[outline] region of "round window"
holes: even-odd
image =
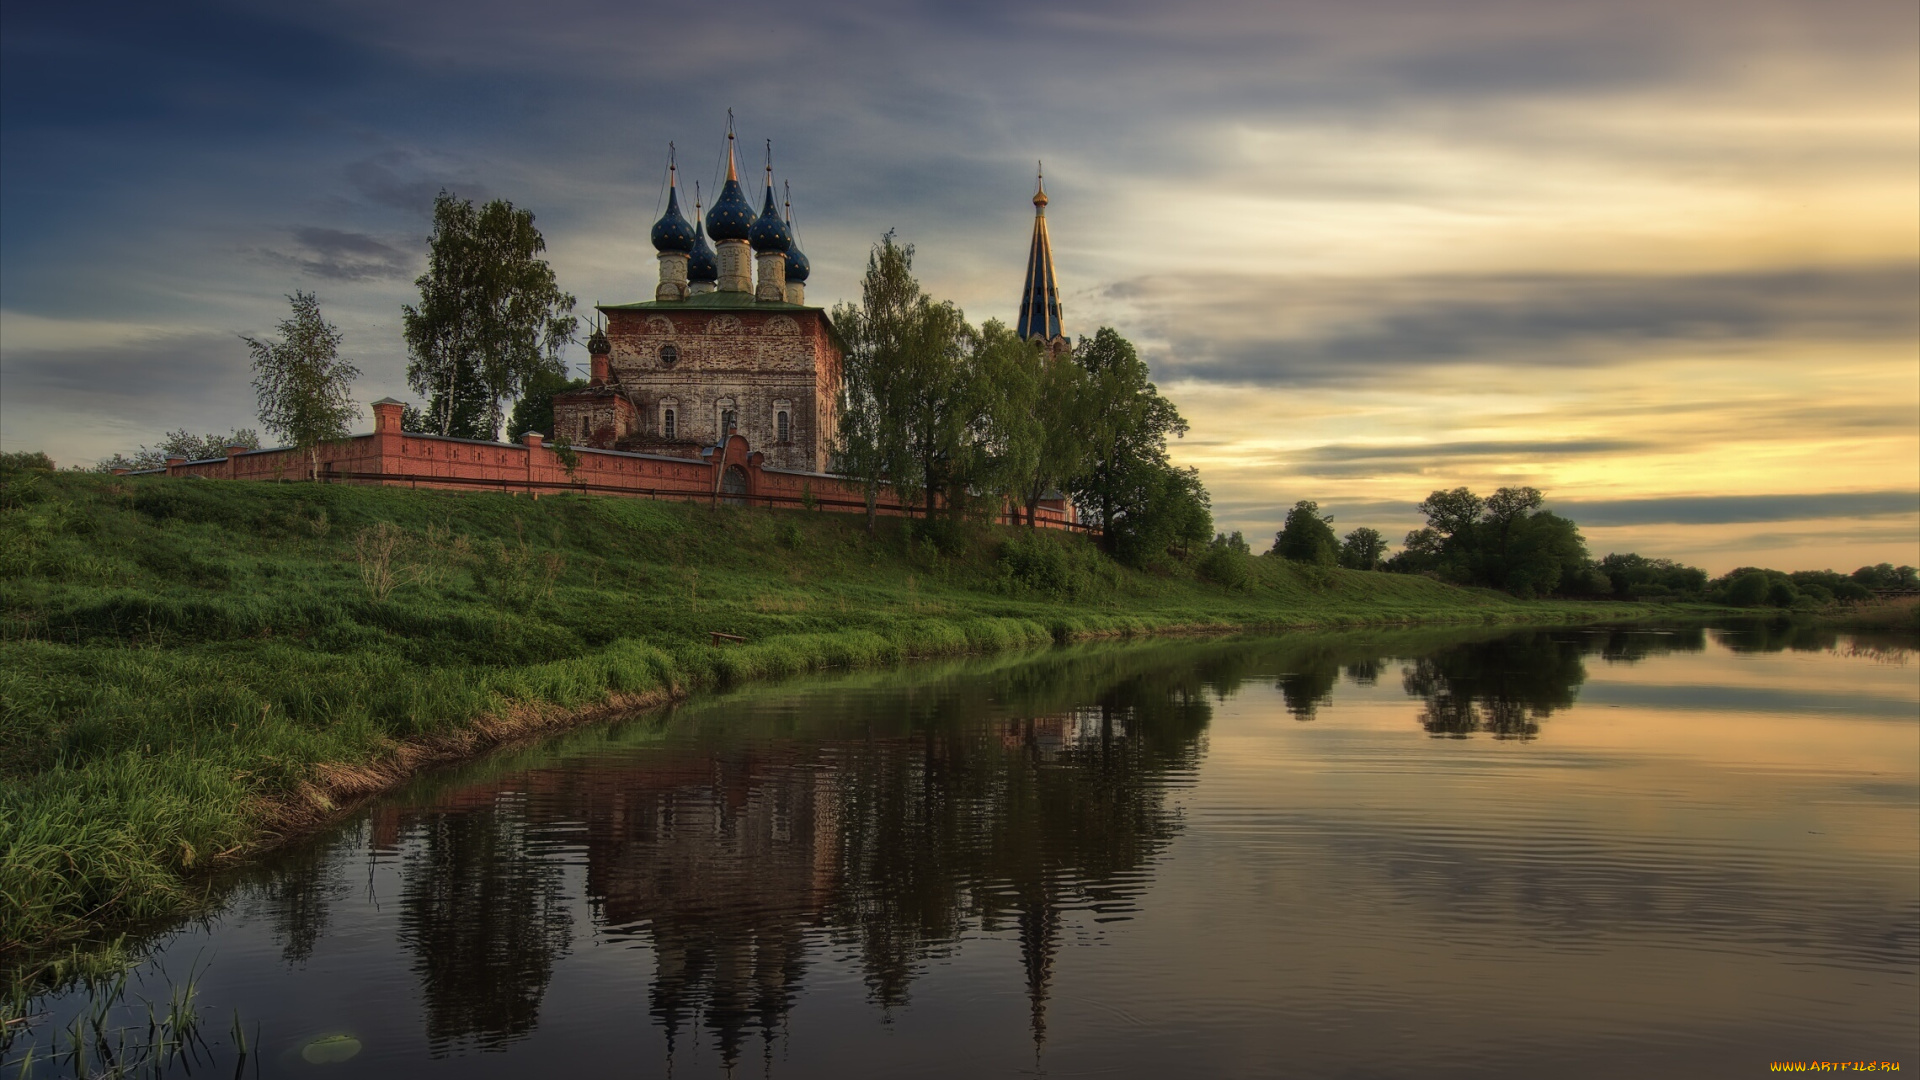
[[[676,346],[669,344],[661,345],[658,352],[659,360],[662,366],[671,367],[677,362],[678,355]]]

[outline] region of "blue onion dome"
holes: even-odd
[[[758,253],[785,252],[791,245],[791,235],[776,207],[770,183],[766,192],[763,211],[750,230],[750,239],[753,249]]]
[[[720,197],[708,212],[706,222],[707,234],[715,241],[747,240],[755,220],[755,215],[743,192],[737,179],[730,175],[724,184]]]
[[[718,283],[718,266],[715,250],[708,241],[703,224],[696,222],[695,229],[695,240],[690,256],[688,270],[689,282]]]
[[[677,187],[670,187],[666,212],[652,228],[651,241],[659,253],[686,253],[692,250],[695,239],[695,230],[679,210],[677,199]]]
[[[787,250],[785,256],[785,280],[790,283],[806,283],[810,271],[810,265],[808,259],[797,246],[790,246]]]

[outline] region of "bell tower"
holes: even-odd
[[[1069,348],[1069,342],[1064,333],[1062,308],[1060,304],[1045,212],[1049,199],[1044,189],[1044,172],[1037,169],[1036,192],[1032,199],[1035,215],[1029,258],[1016,327],[1016,331],[1022,339],[1041,339],[1053,350]]]

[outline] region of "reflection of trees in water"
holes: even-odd
[[[1702,652],[1706,647],[1705,627],[1696,626],[1673,629],[1652,630],[1629,628],[1611,628],[1583,633],[1587,639],[1600,638],[1600,645],[1596,650],[1589,639],[1584,651],[1590,654],[1597,653],[1605,662],[1631,664],[1650,657],[1664,656],[1677,652]]]
[[[1839,639],[1839,633],[1832,628],[1786,620],[1768,621],[1754,620],[1714,629],[1715,642],[1737,653],[1769,653],[1785,651],[1816,652],[1836,649]]]
[[[560,866],[531,840],[524,810],[513,805],[491,805],[459,812],[434,814],[421,823],[404,853],[399,938],[412,953],[427,1012],[427,1035],[434,1055],[444,1055],[453,1043],[468,1040],[482,1048],[495,1048],[531,1032],[555,960],[569,948],[571,921],[563,900]]]
[[[1385,669],[1385,658],[1377,656],[1362,660],[1350,662],[1345,665],[1345,671],[1348,679],[1359,686],[1374,686]]]
[[[1028,974],[1036,1037],[1042,1033],[1048,979],[1066,910],[1123,917],[1144,882],[1143,866],[1176,833],[1177,817],[1166,801],[1166,779],[1197,764],[1199,735],[1211,711],[1195,686],[1179,688],[1142,680],[1112,688],[1097,705],[999,721],[996,731],[953,729],[930,731],[919,741],[874,742],[851,748],[838,774],[843,871],[821,920],[840,938],[859,947],[871,995],[883,1007],[903,1004],[911,978],[969,926],[1017,926]]]
[[[1431,735],[1461,738],[1483,731],[1498,739],[1532,739],[1540,733],[1539,721],[1572,705],[1586,676],[1583,656],[1597,656],[1610,663],[1627,663],[1679,651],[1702,651],[1705,647],[1704,632],[1697,628],[1669,632],[1614,628],[1599,630],[1562,630],[1519,632],[1489,640],[1457,644],[1416,658],[1403,671],[1403,685],[1408,695],[1424,700],[1420,723]]]
[[[1572,704],[1586,673],[1581,659],[1585,643],[1580,638],[1546,632],[1532,632],[1448,648],[1417,659],[1403,670],[1403,684],[1409,696],[1425,699],[1420,723],[1430,734],[1461,738],[1484,731],[1499,739],[1530,739],[1539,733],[1538,721]]]
[[[254,893],[254,905],[268,925],[274,941],[281,946],[283,960],[290,966],[304,965],[329,927],[331,905],[345,895],[349,888],[341,875],[338,857],[351,845],[344,843],[321,843],[302,846],[282,854],[263,867],[263,878],[249,890]]]

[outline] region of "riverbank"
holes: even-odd
[[[1208,584],[1182,564],[1148,574],[1113,565],[1078,537],[993,528],[935,529],[888,519],[870,536],[857,516],[566,496],[539,498],[356,487],[42,474],[8,482],[0,532],[0,949],[45,943],[97,928],[192,910],[212,868],[299,834],[421,769],[508,742],[742,680],[1104,636],[1407,623],[1519,623],[1631,618],[1657,611],[1620,605],[1527,602],[1411,577],[1305,567],[1270,558],[1248,558],[1244,588]]]

